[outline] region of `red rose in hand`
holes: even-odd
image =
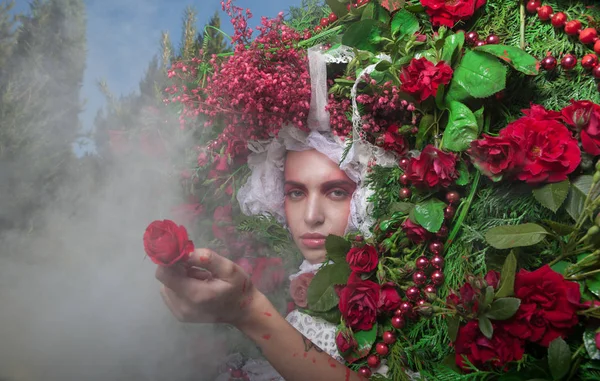
[[[394,125],[389,126],[383,136],[383,148],[387,150],[395,152],[400,155],[404,155],[408,150],[408,144],[405,137],[398,133],[399,128],[398,125],[392,124]]]
[[[393,312],[399,308],[402,302],[402,301],[394,284],[392,283],[385,283],[381,288],[378,307],[380,311],[387,313]]]
[[[521,147],[514,140],[504,137],[494,137],[484,134],[483,139],[471,141],[471,146],[467,153],[469,154],[475,167],[486,176],[496,182],[519,171],[524,163],[525,155]]]
[[[314,277],[314,273],[305,273],[298,276],[298,277],[291,281],[290,288],[290,294],[296,305],[302,308],[306,308],[308,304],[307,299],[307,292],[311,282]]]
[[[272,292],[282,284],[285,277],[285,271],[283,267],[283,263],[281,258],[273,258],[261,257],[256,259],[251,278],[252,282],[261,292],[266,293]]]
[[[376,269],[378,264],[378,255],[377,251],[373,246],[369,245],[364,246],[359,248],[353,248],[347,253],[346,259],[352,271],[360,273],[368,273]]]
[[[410,219],[406,219],[406,220],[402,225],[403,230],[406,235],[413,243],[418,244],[426,241],[432,237],[432,234],[420,225],[413,223]]]
[[[195,249],[193,243],[188,237],[185,227],[179,226],[169,219],[162,221],[153,221],[147,228],[143,237],[144,248],[146,253],[154,263],[164,266],[171,266],[183,259]]]
[[[349,278],[348,283],[340,292],[340,297],[339,308],[348,326],[356,330],[370,330],[376,321],[379,298],[380,286],[376,283],[368,280],[362,281],[357,273],[352,273]]]
[[[417,59],[412,59],[409,65],[403,68],[400,78],[402,83],[401,90],[418,98],[421,102],[432,96],[436,97],[437,91],[439,86],[448,84],[452,78],[453,71],[451,67],[442,61],[435,65],[424,57]]]
[[[347,355],[358,347],[358,344],[351,331],[347,329],[339,331],[336,337],[336,345],[339,351],[342,356]]]
[[[549,266],[545,266],[533,272],[521,269],[515,280],[515,297],[521,299],[521,304],[515,316],[506,323],[511,334],[519,338],[538,343],[543,346],[548,347],[553,340],[559,337],[566,338],[572,327],[579,323],[577,312],[580,308],[581,295],[578,283],[565,280],[562,275],[552,270]]]
[[[226,241],[227,239],[235,230],[234,226],[232,225],[233,221],[232,214],[232,208],[230,204],[226,206],[220,206],[216,208],[213,214],[213,222],[212,229],[214,237],[222,241]]]
[[[457,21],[469,19],[474,13],[478,9],[486,3],[486,0],[420,0],[421,4],[425,9],[430,18],[433,25],[438,26],[442,25],[452,28]]]
[[[568,175],[574,171],[579,165],[581,160],[581,152],[577,143],[566,126],[554,120],[539,120],[529,117],[523,117],[511,123],[500,132],[500,136],[515,141],[525,153],[525,162],[521,172],[516,175],[518,179],[532,184],[541,183],[552,183],[566,180]]]
[[[522,360],[524,352],[524,341],[511,335],[501,324],[493,324],[494,329],[494,333],[491,339],[486,338],[480,331],[477,320],[472,320],[459,329],[456,342],[454,343],[455,349],[455,363],[465,371],[469,370],[463,359],[463,355],[474,365],[479,369],[501,368],[509,362]]]
[[[418,158],[412,158],[408,164],[405,172],[410,182],[417,187],[432,189],[438,186],[445,188],[453,184],[459,174],[456,168],[456,157],[453,153],[449,153],[439,150],[431,145],[427,145],[423,150]]]
[[[581,131],[581,140],[583,148],[589,154],[596,156],[600,155],[600,105],[594,103],[589,101],[572,101],[570,106],[564,108],[562,111],[563,120],[577,131]]]

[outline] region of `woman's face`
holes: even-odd
[[[331,160],[323,154],[315,150],[307,151],[288,151],[285,165],[285,210],[287,222],[294,241],[307,261],[313,264],[321,263],[326,259],[325,240],[329,234],[343,236],[347,227],[352,195],[356,188],[356,184]]]

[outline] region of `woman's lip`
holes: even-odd
[[[311,249],[319,249],[324,247],[326,240],[324,236],[323,238],[301,238],[301,240],[304,246]]]

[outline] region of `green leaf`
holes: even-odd
[[[485,291],[485,293],[484,302],[482,307],[484,308],[492,304],[495,295],[494,290],[495,289],[491,286],[488,286]]]
[[[536,75],[540,72],[538,67],[539,63],[535,58],[521,49],[516,47],[498,44],[493,46],[493,44],[474,48],[474,50],[484,52],[493,55],[497,57],[519,71],[527,75]]]
[[[447,96],[447,100],[462,101],[472,98],[486,98],[502,90],[506,87],[506,82],[507,68],[503,65],[494,57],[486,53],[474,51],[468,51],[464,56],[454,73]]]
[[[309,310],[305,310],[306,313],[312,316],[319,317],[329,322],[334,324],[338,324],[340,322],[341,316],[341,312],[337,306],[336,307],[328,311],[324,312],[320,312]]]
[[[478,129],[479,134],[483,129],[484,125],[484,108],[483,105],[480,109],[474,112],[475,117],[477,121]]]
[[[533,190],[533,194],[536,200],[543,206],[549,209],[555,213],[565,201],[568,195],[570,187],[570,183],[568,179],[564,181],[559,183],[552,183]]]
[[[379,21],[371,19],[362,20],[351,25],[344,34],[342,38],[342,44],[348,46],[374,53],[378,52],[378,46],[382,39],[383,30],[382,25]]]
[[[491,320],[485,316],[481,316],[478,318],[479,328],[482,333],[486,338],[491,339],[493,335],[494,330],[493,327]]]
[[[571,234],[574,230],[575,232],[575,228],[574,226],[562,224],[551,220],[547,220],[545,219],[541,221],[546,225],[554,232],[560,236],[565,236]]]
[[[457,316],[448,316],[446,319],[447,324],[448,328],[448,335],[451,341],[455,342],[457,338],[460,325],[460,318]]]
[[[459,175],[458,179],[456,180],[456,184],[460,186],[466,186],[470,181],[471,177],[466,164],[465,162],[461,160],[458,165],[458,169]]]
[[[568,345],[563,339],[559,337],[550,343],[548,351],[548,362],[549,368],[554,380],[559,380],[565,376],[568,372],[570,368],[571,358],[571,353],[570,349]]]
[[[563,274],[564,276],[564,270],[565,272],[566,268],[572,265],[570,262],[564,261],[560,261],[550,267],[552,270],[560,274]]]
[[[346,263],[346,254],[350,251],[351,247],[351,243],[342,237],[332,235],[326,237],[325,246],[328,258],[336,263]]]
[[[390,62],[386,60],[383,60],[377,64],[375,68],[376,71],[383,72],[387,70],[392,66],[391,62]]]
[[[346,284],[351,271],[347,263],[337,263],[335,264],[326,266],[319,270],[311,282],[308,289],[307,294],[308,305],[310,309],[319,312],[325,312],[330,310],[337,306],[339,299],[335,291],[334,285],[342,285]]]
[[[416,149],[422,149],[427,142],[428,138],[431,134],[435,125],[435,119],[433,115],[427,114],[421,118],[419,125],[418,132],[416,140]]]
[[[595,339],[596,333],[596,332],[589,330],[591,331],[586,331],[583,336],[583,342],[586,350],[588,354],[592,360],[600,360],[600,349],[597,348]]]
[[[460,33],[453,34],[447,37],[444,42],[441,59],[451,66],[456,60],[461,51],[465,41],[465,37],[464,32],[458,32]]]
[[[377,2],[372,1],[367,4],[364,9],[361,19],[364,20],[369,19],[373,19],[379,21],[384,24],[389,24],[390,18],[388,10],[384,8]]]
[[[508,225],[495,227],[487,231],[485,235],[486,241],[493,247],[497,249],[507,249],[511,248],[532,246],[542,241],[548,233],[542,226],[532,223],[525,223],[527,224],[515,225]]]
[[[505,260],[500,276],[500,282],[496,293],[496,297],[499,298],[509,297],[514,295],[514,285],[516,273],[517,265],[517,260],[515,255],[512,251]]]
[[[565,205],[567,211],[572,218],[577,221],[583,211],[584,204],[588,194],[590,192],[593,178],[593,176],[587,175],[582,175],[573,181],[571,189]]]
[[[391,22],[391,31],[393,37],[399,39],[403,37],[408,35],[412,35],[419,30],[419,24],[418,20],[414,14],[410,12],[405,9],[402,9],[395,14]]]
[[[339,18],[343,17],[344,16],[348,13],[347,4],[344,2],[336,0],[326,0],[327,5],[331,8],[332,12]]]
[[[415,208],[415,204],[410,203],[406,202],[395,202],[397,203],[393,203],[389,206],[389,210],[390,214],[400,212],[404,214],[408,214],[412,211],[411,210]]]
[[[351,363],[356,361],[367,356],[370,352],[377,337],[377,330],[378,326],[376,322],[371,329],[367,331],[358,331],[354,332],[354,337],[358,344],[358,348],[353,352],[349,355],[344,358]]]
[[[595,276],[587,278],[586,281],[586,285],[589,291],[593,293],[595,295],[600,298],[600,274],[596,274]]]
[[[415,219],[417,223],[430,232],[437,233],[440,229],[444,220],[444,209],[446,208],[446,204],[439,200],[433,198],[421,203],[420,203],[415,206],[414,213]]]
[[[492,304],[491,309],[485,314],[489,319],[496,320],[507,320],[514,316],[519,308],[521,301],[520,299],[512,297],[506,297],[495,300]]]
[[[449,111],[450,111],[448,123],[445,129],[442,144],[442,148],[452,151],[458,152],[462,152],[469,148],[472,141],[477,139],[479,127],[475,116],[469,107],[459,102],[451,101],[449,104]]]

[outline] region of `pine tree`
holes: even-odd
[[[72,147],[80,129],[79,115],[81,108],[79,97],[85,65],[86,43],[85,36],[86,26],[83,0],[37,0],[30,5],[30,14],[19,18],[20,24],[17,30],[16,42],[6,61],[5,67],[0,78],[0,192],[3,196],[0,202],[0,229],[19,227],[30,224],[33,213],[43,204],[52,200],[74,157]]]
[[[225,34],[221,30],[221,19],[217,10],[203,29],[198,35],[197,40],[198,46],[202,47],[207,55],[218,54],[231,51],[231,49],[225,39]]]
[[[14,1],[3,1],[0,5],[0,78],[5,68],[6,60],[7,60],[15,43],[15,33],[16,15],[11,15],[11,11],[14,6]]]

